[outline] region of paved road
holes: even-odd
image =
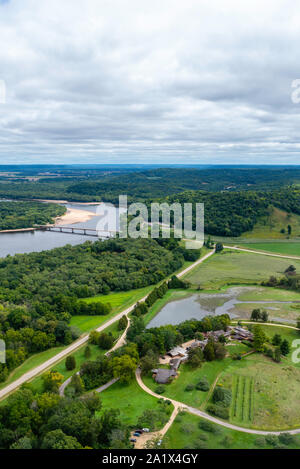
[[[26,373],[19,378],[0,390],[0,399],[2,399],[9,394],[14,391],[23,384],[28,381],[32,379],[53,366],[56,363],[83,345],[88,342],[89,336],[90,335],[86,334],[59,353],[50,359],[46,361],[42,364]],[[96,329],[99,332],[103,331],[112,324],[120,319],[124,314],[126,315],[130,313],[133,309],[135,305],[134,304],[109,320]],[[140,300],[141,301],[145,301],[147,295]]]
[[[13,382],[0,390],[0,400],[15,390],[23,384],[49,369],[55,364],[83,345],[88,342],[89,336],[90,335],[86,334],[59,353],[39,366],[29,371]],[[134,308],[137,303],[135,303],[98,327],[95,331],[101,332],[118,320],[124,315],[128,316],[128,315]],[[180,277],[185,274],[205,260],[213,254],[214,254],[214,249],[212,251],[176,275]],[[121,337],[113,349],[118,348],[120,343],[124,344],[124,333]],[[145,301],[148,295],[146,295],[138,301],[141,302]]]
[[[258,254],[267,256],[283,258],[288,259],[296,260],[300,260],[300,257],[294,256],[289,256],[278,254],[267,252],[253,250],[245,248],[234,247],[230,246],[225,246],[224,244],[224,248],[236,250],[246,252]]]

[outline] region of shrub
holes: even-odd
[[[225,407],[229,407],[231,402],[232,396],[231,390],[223,388],[219,386],[217,386],[214,390],[213,394],[212,399],[215,404],[222,405]]]
[[[156,387],[155,392],[158,394],[163,394],[165,391],[165,387],[162,385],[160,385]]]
[[[191,434],[193,431],[193,427],[192,429],[191,425],[187,424],[184,424],[180,426],[180,431],[183,433],[187,434]]]
[[[229,448],[233,443],[234,441],[232,437],[228,435],[226,435],[222,441],[221,442],[221,443],[225,448]]]
[[[204,433],[200,433],[199,435],[199,439],[203,441],[208,441],[209,437]]]
[[[275,435],[270,434],[272,435],[267,435],[265,439],[266,439],[266,441],[269,445],[274,446],[278,445],[278,437]]]
[[[201,430],[212,433],[215,433],[215,427],[211,422],[204,420],[202,421],[200,421],[198,425]]]
[[[200,440],[196,440],[193,444],[193,449],[208,449],[208,446],[207,445],[203,440],[199,439]]]
[[[195,387],[193,386],[195,385],[189,384],[185,387],[185,391],[189,392],[190,391],[194,390]]]
[[[266,444],[266,439],[263,437],[259,437],[255,439],[254,444],[259,447],[264,447]]]
[[[205,377],[203,378],[197,383],[196,388],[196,389],[201,391],[206,392],[208,391],[210,387],[208,382],[206,378]]]
[[[209,413],[218,417],[226,420],[229,419],[229,409],[226,407],[219,405],[210,404],[207,406],[207,410]]]
[[[235,352],[232,356],[232,359],[235,360],[241,360],[241,358],[242,358],[240,354],[236,353]]]
[[[294,439],[293,435],[286,433],[281,433],[278,438],[281,444],[288,445],[294,443]]]

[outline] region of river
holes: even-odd
[[[34,252],[39,252],[45,250],[49,250],[57,247],[61,247],[67,244],[76,245],[81,244],[87,241],[95,241],[97,238],[87,236],[46,231],[27,231],[29,232],[0,233],[0,257],[17,254]],[[92,213],[97,213],[99,205],[90,205],[75,203],[68,203],[62,204],[68,208],[78,209],[88,211]],[[86,227],[95,229],[100,219],[100,216],[94,216],[89,220],[82,223],[76,223],[68,226],[77,227]],[[109,210],[109,206],[105,204],[101,204],[102,208]]]

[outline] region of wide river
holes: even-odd
[[[13,255],[19,253],[27,253],[35,251],[38,252],[51,249],[57,247],[61,247],[67,244],[75,245],[83,243],[87,241],[94,241],[98,238],[72,234],[58,233],[47,231],[30,231],[28,232],[0,233],[0,257],[4,257],[8,255]],[[88,211],[92,213],[97,213],[98,205],[89,205],[74,203],[69,203],[65,204],[61,204],[69,208],[78,209]],[[95,229],[100,218],[100,216],[95,216],[89,220],[82,223],[77,223],[67,226],[78,227],[86,227]],[[100,204],[104,208],[109,207],[104,204]]]

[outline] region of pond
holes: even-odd
[[[294,320],[287,318],[277,317],[275,313],[280,311],[280,306],[285,305],[300,305],[300,301],[280,301],[266,300],[244,301],[239,298],[243,293],[256,290],[256,288],[250,287],[231,287],[226,292],[218,293],[197,293],[178,300],[171,301],[163,306],[156,316],[148,323],[147,328],[156,327],[169,324],[175,325],[187,320],[194,318],[200,320],[206,316],[211,315],[216,315],[227,314],[232,318],[246,318],[250,317],[251,310],[261,305],[263,309],[267,309],[270,319],[294,323]]]

